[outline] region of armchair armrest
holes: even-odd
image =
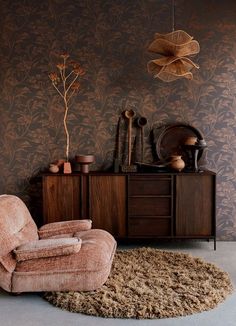
[[[92,223],[93,222],[89,219],[85,219],[81,220],[76,220],[57,222],[51,223],[43,225],[43,226],[38,230],[39,238],[42,239],[53,237],[59,235],[66,235],[67,237],[71,237],[77,232],[81,231],[85,231],[91,229]]]
[[[58,239],[46,239],[33,241],[25,244],[21,245],[15,249],[13,251],[18,262],[26,260],[42,258],[51,257],[74,254],[80,251],[81,245],[81,239],[75,238],[62,238]]]

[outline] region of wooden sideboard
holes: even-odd
[[[119,239],[143,238],[198,239],[214,239],[214,249],[216,244],[215,206],[216,190],[216,174],[210,171],[206,171],[199,173],[136,173],[124,174],[92,172],[88,174],[43,174],[43,207],[44,223],[76,219],[91,218],[93,222],[93,228],[105,229]]]

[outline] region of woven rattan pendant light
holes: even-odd
[[[195,40],[189,34],[182,30],[175,30],[175,5],[174,0],[172,0],[172,32],[167,34],[162,34],[156,33],[154,37],[154,41],[150,45],[148,49],[151,52],[157,53],[161,56],[154,60],[149,61],[147,65],[148,72],[152,74],[154,78],[158,78],[166,82],[170,82],[180,78],[193,79],[193,75],[191,71],[194,68],[199,68],[199,66],[186,56],[193,55],[199,53],[200,49],[199,43]]]

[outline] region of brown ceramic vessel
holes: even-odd
[[[172,169],[177,171],[180,172],[184,169],[185,165],[185,163],[181,156],[179,155],[172,155],[170,159],[171,159],[170,164],[170,166]]]
[[[82,173],[88,173],[89,171],[89,164],[93,163],[95,159],[94,155],[76,155],[75,157],[75,161],[80,164],[80,169]]]

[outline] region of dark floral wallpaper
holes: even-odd
[[[201,66],[199,70],[194,72],[194,81],[180,80],[170,83],[155,80],[147,73],[146,64],[154,56],[146,50],[153,38],[155,32],[166,33],[171,31],[171,0],[40,0],[0,0],[0,93],[0,193],[9,193],[18,195],[30,206],[35,219],[39,218],[40,205],[31,204],[40,192],[40,180],[36,176],[53,161],[65,156],[65,137],[63,127],[63,105],[60,98],[51,85],[48,75],[55,63],[55,54],[62,51],[68,51],[73,58],[81,63],[86,72],[81,81],[81,89],[74,101],[69,113],[68,122],[71,138],[71,158],[80,153],[94,153],[96,158],[95,170],[107,169],[111,165],[114,153],[116,125],[121,112],[131,108],[148,119],[148,123],[145,129],[145,159],[150,162],[153,160],[149,135],[153,128],[172,122],[180,122],[189,123],[202,131],[208,144],[202,163],[207,168],[217,172],[217,239],[230,240],[236,239],[236,89],[236,2],[232,0],[176,0],[175,27],[186,31],[200,43],[201,51],[193,60]]]

